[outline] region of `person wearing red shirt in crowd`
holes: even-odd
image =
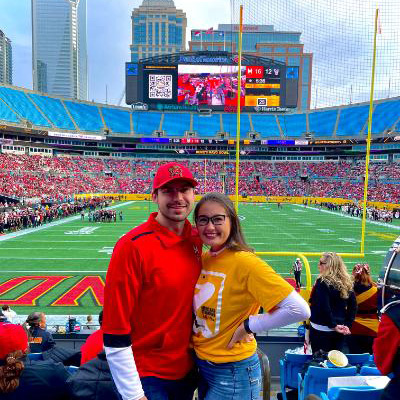
[[[390,302],[383,307],[381,311],[381,318],[378,329],[378,333],[373,345],[374,360],[377,367],[383,375],[393,374],[393,377],[384,390],[384,392],[380,398],[382,400],[398,400],[400,391],[400,297],[399,276],[398,272],[400,269],[400,235],[389,252],[385,260],[385,264],[379,275],[384,277],[380,290],[384,290],[383,300],[390,299]]]
[[[185,74],[183,75],[178,77],[178,103],[189,104],[188,99],[189,101],[189,98],[195,95],[195,87],[191,84],[190,80],[190,76],[189,74]]]
[[[193,317],[192,312],[192,301],[195,287],[201,268],[201,242],[197,234],[187,219],[194,205],[194,188],[197,184],[192,174],[186,167],[175,162],[170,162],[159,167],[153,180],[152,199],[158,206],[158,212],[152,213],[147,222],[135,228],[122,237],[115,246],[107,274],[104,299],[103,326],[105,351],[112,375],[119,392],[124,399],[135,400],[143,399],[172,400],[191,400],[197,383],[193,371],[193,360],[190,344]]]

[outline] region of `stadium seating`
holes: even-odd
[[[19,122],[19,119],[15,113],[7,105],[4,101],[3,102],[0,96],[0,120],[8,122],[16,123]]]
[[[360,375],[366,376],[371,375],[379,376],[382,375],[380,371],[376,367],[372,366],[362,366],[361,370],[360,371]]]
[[[282,400],[287,400],[286,393],[286,388],[294,389],[298,389],[298,375],[303,368],[305,362],[311,360],[312,356],[311,355],[299,354],[286,353],[284,358],[279,361],[280,369],[280,383],[282,395]]]
[[[161,113],[155,112],[135,112],[132,114],[133,122],[133,129],[135,134],[142,135],[151,135],[155,130],[159,130],[160,128]]]
[[[395,123],[398,119],[400,114],[400,100],[394,101],[387,101],[377,104],[374,110],[372,118],[372,126],[371,133],[380,133],[392,128]],[[365,132],[367,135],[367,128]]]
[[[376,389],[370,386],[355,386],[353,387],[332,387],[327,394],[323,392],[321,394],[321,400],[358,400],[361,398],[364,400],[379,400],[384,389]]]
[[[235,138],[237,129],[237,118],[236,114],[230,114],[224,113],[226,114],[222,114],[223,128],[223,132],[228,132],[231,138]],[[249,118],[249,114],[241,114],[240,123],[240,138],[248,138],[248,134],[251,130]]]
[[[328,377],[349,376],[355,376],[357,372],[357,367],[339,368],[327,368],[312,366],[310,366],[305,374],[303,378],[299,372],[298,377],[298,388],[299,400],[303,400],[310,394],[319,394],[322,392],[327,392]]]
[[[122,133],[129,134],[131,131],[130,116],[130,112],[119,109],[103,107],[101,109],[104,119],[107,128],[111,130],[111,132],[116,133]]]
[[[278,116],[279,123],[284,136],[291,137],[299,137],[303,136],[307,132],[306,119],[306,114],[287,114],[289,115]]]
[[[164,118],[162,126],[162,130],[166,132],[168,136],[184,136],[185,132],[190,130],[190,114],[186,113],[164,113]],[[214,135],[215,137],[215,132]]]
[[[60,99],[50,98],[50,97],[32,93],[29,93],[28,95],[52,123],[56,127],[60,129],[75,130],[75,126],[68,115]]]
[[[349,364],[353,366],[369,366],[370,364],[370,354],[368,353],[364,353],[360,354],[346,354]]]
[[[97,106],[65,100],[64,102],[75,121],[79,129],[83,131],[101,131],[104,127],[99,111]]]
[[[369,109],[368,104],[363,106],[354,106],[346,108],[342,108],[340,111],[339,121],[336,133],[337,136],[356,136],[360,133],[367,121]]]
[[[260,134],[261,138],[274,137],[280,137],[280,131],[276,121],[276,117],[274,115],[258,114],[253,114],[251,117],[253,124],[254,130]]]
[[[333,135],[338,113],[337,109],[333,110],[309,112],[308,116],[309,120],[309,130],[315,137],[328,136],[328,137]]]
[[[46,127],[50,127],[49,123],[38,110],[23,91],[14,90],[10,88],[0,86],[0,98],[6,103],[21,117],[29,121],[34,125]]]
[[[197,114],[193,114],[193,131],[195,131],[199,137],[215,137],[217,133],[221,131],[220,122],[220,114],[213,114],[209,116],[200,116]]]

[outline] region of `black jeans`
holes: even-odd
[[[313,354],[314,353],[322,349],[324,352],[328,352],[331,350],[337,350],[342,351],[343,349],[345,339],[344,335],[339,333],[335,331],[331,331],[327,332],[317,330],[310,326],[310,341]]]

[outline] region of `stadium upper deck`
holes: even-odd
[[[156,131],[163,131],[167,137],[182,137],[188,131],[201,138],[217,137],[221,133],[225,133],[229,136],[236,136],[236,119],[234,114],[215,112],[210,116],[201,116],[196,113],[185,113],[132,111],[128,108],[107,105],[99,103],[85,102],[45,95],[21,88],[0,85],[0,123],[7,125],[61,131],[90,132],[100,134],[105,132],[121,135],[150,136]],[[246,138],[251,134],[256,134],[261,138],[301,138],[310,134],[317,138],[361,137],[367,133],[368,104],[363,103],[324,109],[307,111],[302,113],[277,115],[273,114],[241,113],[241,137]],[[372,134],[380,134],[400,130],[400,97],[375,102],[372,124]]]

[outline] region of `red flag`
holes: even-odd
[[[213,32],[213,27],[209,28],[206,32],[206,34],[212,34]]]

